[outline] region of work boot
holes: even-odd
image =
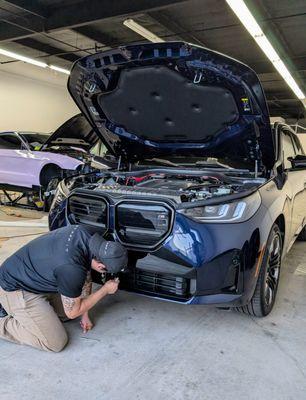
[[[8,315],[4,308],[3,308],[1,304],[0,305],[0,318],[6,317]]]

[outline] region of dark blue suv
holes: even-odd
[[[106,238],[120,242],[129,250],[129,263],[119,279],[121,289],[185,304],[211,304],[223,307],[232,307],[255,316],[265,316],[272,310],[276,296],[282,259],[297,237],[305,241],[306,201],[306,159],[299,140],[289,127],[283,124],[271,126],[265,97],[257,75],[248,66],[214,51],[181,42],[128,45],[117,49],[91,55],[77,61],[72,69],[68,85],[69,92],[89,123],[89,129],[97,133],[107,150],[106,158],[116,159],[116,166],[66,179],[58,186],[49,217],[50,230],[69,224],[83,224],[94,230],[103,232]],[[101,277],[97,274],[94,279],[101,284]]]

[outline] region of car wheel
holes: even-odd
[[[301,231],[297,238],[297,240],[302,241],[306,241],[306,225]]]
[[[282,250],[282,235],[278,225],[273,225],[272,229],[270,233],[260,269],[259,275],[254,294],[250,302],[245,306],[236,308],[236,310],[257,317],[263,317],[268,315],[273,308],[277,292],[280,274]]]
[[[47,212],[49,211],[52,203],[57,186],[60,181],[60,179],[58,178],[54,178],[50,180],[44,192],[44,211]]]

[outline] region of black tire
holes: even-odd
[[[297,240],[302,241],[306,241],[306,227],[304,227],[300,233],[297,238]]]
[[[50,208],[53,198],[53,196],[46,196],[46,192],[48,193],[54,189],[54,184],[56,187],[58,183],[61,179],[62,172],[60,167],[54,164],[48,164],[46,165],[45,165],[40,174],[40,183],[42,188],[43,198],[44,202],[43,211],[48,212]]]
[[[255,290],[252,298],[246,306],[236,308],[236,311],[242,312],[249,315],[257,317],[266,317],[272,310],[274,305],[277,292],[280,274],[282,250],[283,245],[281,232],[278,226],[274,224],[269,235],[258,278]]]
[[[54,164],[46,164],[41,171],[40,176],[40,185],[45,189],[46,189],[50,181],[55,178],[60,178],[62,174],[61,169],[60,167]]]

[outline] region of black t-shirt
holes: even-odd
[[[7,291],[13,291],[21,289],[34,293],[41,293],[58,292],[63,295],[72,298],[80,297],[91,263],[91,256],[88,248],[88,244],[91,234],[86,228],[76,225],[61,228],[48,233],[35,239],[24,246],[7,259],[0,268],[0,286]]]

